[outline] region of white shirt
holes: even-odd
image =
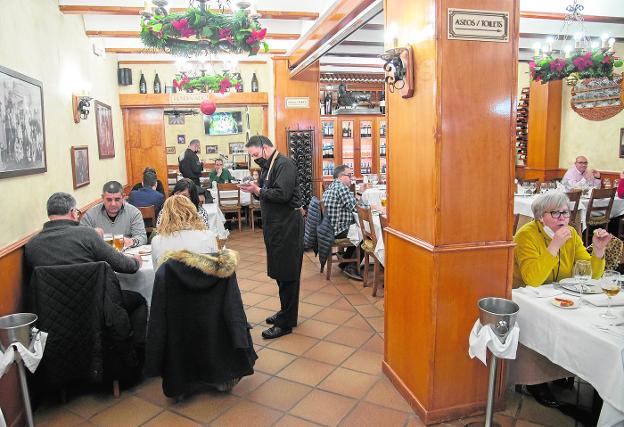
[[[155,268],[158,268],[158,261],[166,252],[174,250],[187,250],[193,252],[205,254],[214,253],[218,251],[216,235],[212,230],[183,230],[167,236],[158,235],[154,236],[151,243],[152,249],[152,258]]]

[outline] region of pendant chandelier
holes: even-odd
[[[622,61],[615,56],[614,45],[615,39],[604,33],[599,39],[592,39],[586,32],[582,13],[584,6],[576,0],[566,7],[566,15],[559,33],[554,37],[549,37],[543,45],[537,43],[533,44],[534,58],[529,63],[531,80],[543,83],[555,80],[567,79],[569,85],[574,85],[579,79],[605,77],[609,80],[613,80],[613,68],[622,66]]]
[[[209,55],[222,53],[255,55],[261,50],[268,53],[268,45],[264,40],[267,32],[266,28],[262,28],[258,21],[260,16],[249,1],[237,1],[238,10],[226,14],[225,5],[229,5],[229,0],[217,0],[218,10],[210,10],[207,6],[208,0],[191,0],[188,9],[177,13],[169,13],[167,9],[168,0],[153,0],[154,10],[147,9],[141,13],[141,40],[146,47],[162,50],[173,55],[188,57]]]

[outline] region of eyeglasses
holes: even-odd
[[[344,173],[339,176],[346,176],[350,178],[353,177],[353,173],[348,174],[344,174]]]
[[[82,211],[80,209],[76,208],[74,208],[74,211],[78,214],[76,215],[80,217],[82,215]]]
[[[553,218],[558,219],[563,216],[565,218],[569,218],[571,213],[570,212],[569,210],[564,210],[566,211],[550,211],[549,213]]]

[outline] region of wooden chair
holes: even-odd
[[[380,267],[380,263],[374,252],[378,239],[375,231],[372,213],[371,209],[358,206],[357,210],[360,227],[363,237],[363,241],[361,245],[362,250],[365,252],[364,265],[363,286],[368,286],[368,269],[370,257],[372,256],[374,262],[373,279],[373,288],[372,295],[374,298],[377,294],[378,282],[378,278]]]
[[[570,210],[570,223],[577,231],[581,236],[582,232],[581,221],[581,217],[582,216],[578,215],[581,196],[582,192],[579,190],[574,190],[566,193],[573,206]]]
[[[333,262],[335,256],[337,261],[350,263],[351,262],[355,262],[358,275],[360,272],[360,249],[359,245],[355,245],[347,238],[334,239],[334,244],[332,245],[330,254],[327,260],[326,276],[326,280],[330,280]],[[339,252],[345,250],[350,247],[355,247],[354,257],[350,258],[339,257]],[[320,202],[321,216],[325,217],[325,206],[322,200]],[[324,272],[322,268],[320,272]]]
[[[240,189],[237,184],[229,183],[225,183],[221,184],[217,184],[217,196],[219,209],[225,214],[228,213],[237,213],[238,219],[239,231],[242,231],[241,211],[242,207],[240,201]],[[229,192],[229,194],[222,194],[225,192]],[[235,191],[236,195],[232,194]]]
[[[249,216],[249,220],[251,223],[252,232],[255,232],[255,213],[257,212],[261,212],[261,209],[259,201],[256,201],[252,195],[251,197],[251,202],[249,206],[248,205]]]
[[[584,235],[585,239],[585,244],[590,244],[591,242],[589,238],[590,234],[590,227],[607,226],[610,220],[610,215],[616,191],[613,187],[612,189],[593,189],[587,208],[586,217],[586,227]],[[608,205],[601,204],[601,206],[595,206],[594,203],[599,200],[607,201]]]
[[[154,204],[146,207],[138,207],[142,215],[145,226],[146,233],[150,233],[155,229],[156,217]],[[149,226],[146,224],[151,224]]]

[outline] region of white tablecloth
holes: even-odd
[[[373,221],[376,235],[377,239],[377,244],[375,248],[374,253],[380,262],[381,264],[385,266],[385,249],[383,239],[383,235],[379,215],[377,212],[373,212]],[[351,225],[348,231],[348,237],[354,245],[359,245],[363,238],[359,224],[359,221],[357,213],[354,213],[355,223]]]
[[[361,197],[363,202],[369,205],[381,206],[381,200],[382,196],[386,196],[386,191],[385,187],[377,188],[371,188],[367,189],[363,192]]]
[[[524,196],[514,196],[514,213],[533,218],[533,214],[530,206],[537,196],[532,196],[528,197]],[[612,218],[624,215],[624,199],[621,199],[615,196],[610,216]],[[585,219],[587,206],[589,202],[589,198],[581,198],[579,206],[579,215],[581,215],[581,222],[583,231],[586,227],[586,221]],[[609,203],[605,201],[596,201],[595,206],[605,206]]]
[[[624,425],[624,326],[620,328],[623,335],[617,335],[597,329],[593,324],[606,323],[599,316],[605,309],[586,304],[577,309],[561,309],[552,305],[551,298],[538,298],[521,289],[517,289],[512,291],[512,298],[519,306],[518,322],[520,326],[520,343],[546,357],[551,361],[587,381],[595,388],[604,401],[598,426]],[[624,311],[620,308],[611,309],[618,315],[618,322],[624,321]]]
[[[250,176],[251,174],[249,169],[231,169],[230,172],[233,178],[240,181],[241,180],[246,177]]]
[[[202,205],[203,209],[207,212],[209,221],[209,229],[213,231],[217,234],[218,238],[222,240],[226,239],[229,235],[229,231],[225,229],[224,225],[225,221],[225,217],[219,208],[218,209],[216,198],[214,203]]]
[[[251,194],[246,192],[240,191],[240,202],[242,206],[248,206],[251,202]],[[226,197],[236,197],[236,191],[221,191],[221,194]],[[217,193],[217,189],[213,187],[210,191],[213,198],[215,205],[218,201]]]
[[[119,280],[121,289],[126,290],[134,291],[139,293],[146,299],[148,307],[151,306],[151,300],[153,288],[155,272],[151,257],[151,254],[142,256],[143,263],[140,269],[136,273],[132,274],[116,273]],[[130,254],[137,254],[139,250],[144,249],[152,250],[150,245],[145,245],[140,247],[128,249],[126,252]]]

